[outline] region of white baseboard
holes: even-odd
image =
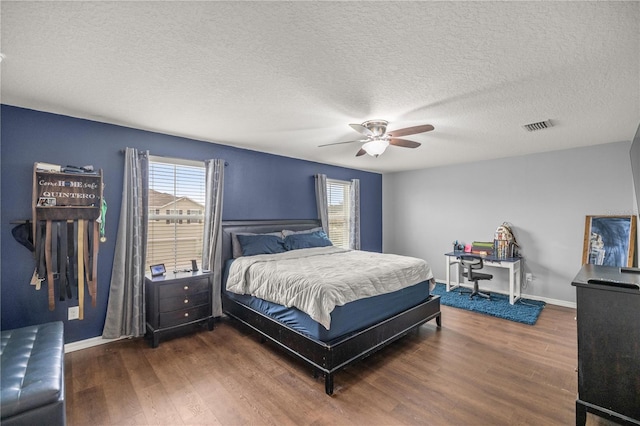
[[[523,298],[534,300],[542,301],[548,304],[560,306],[570,308],[576,309],[576,303],[567,301],[549,298],[544,297],[540,296],[524,294],[524,293],[520,295]],[[437,283],[445,285],[446,281],[445,280],[436,279]],[[503,294],[508,294],[506,293],[498,292],[494,290],[490,291]]]
[[[101,345],[128,338],[130,337],[122,337],[114,339],[106,339],[99,336],[97,337],[91,338],[80,341],[65,344],[65,353],[68,353],[92,347]],[[532,295],[522,294],[522,298],[542,301],[549,304],[576,309],[576,303]],[[444,284],[446,280],[440,280],[436,280],[439,284]]]
[[[64,345],[65,353],[68,353],[92,347],[101,345],[128,338],[129,337],[123,337],[112,339],[106,339],[100,336],[95,337],[79,341],[69,343]]]
[[[522,298],[534,300],[542,301],[548,304],[559,306],[576,309],[576,303],[562,300],[554,299],[533,295],[522,294]]]

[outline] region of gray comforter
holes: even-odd
[[[372,252],[342,249],[331,246],[296,250],[275,254],[240,257],[232,263],[226,285],[227,290],[239,294],[247,294],[289,307],[297,307],[326,328],[330,328],[330,315],[334,308],[355,300],[396,291],[401,289],[434,278],[431,269],[426,261],[417,258]]]

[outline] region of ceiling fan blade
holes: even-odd
[[[397,137],[411,135],[415,134],[422,133],[434,130],[434,127],[431,125],[422,125],[400,129],[395,130],[387,133],[389,137]]]
[[[358,132],[367,136],[372,136],[374,135],[372,131],[360,124],[349,124],[350,128],[351,127]]]
[[[392,138],[388,140],[390,144],[396,146],[408,148],[416,148],[422,145],[421,144],[421,143],[409,140],[396,138]]]
[[[361,156],[367,153],[366,152],[365,150],[361,148],[358,152],[357,151],[356,157]]]
[[[329,146],[342,144],[346,144],[360,142],[367,142],[368,140],[369,139],[366,139],[362,140],[356,140],[341,142],[332,143],[320,145],[317,147],[324,147]]]

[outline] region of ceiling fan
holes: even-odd
[[[359,124],[350,124],[349,126],[366,137],[365,139],[356,140],[319,145],[319,147],[359,142],[363,144],[360,150],[356,153],[356,157],[366,154],[377,157],[383,153],[389,145],[391,145],[408,148],[418,148],[421,144],[417,142],[405,139],[399,137],[427,132],[435,129],[432,125],[423,125],[394,130],[387,133],[386,129],[388,122],[384,120],[369,120]]]

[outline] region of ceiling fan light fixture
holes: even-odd
[[[320,147],[343,144],[358,143],[363,143],[362,147],[357,151],[356,158],[368,154],[376,158],[385,152],[386,148],[390,145],[397,147],[410,148],[418,148],[421,143],[403,138],[406,136],[428,132],[434,130],[433,126],[429,124],[421,125],[398,129],[388,133],[386,131],[388,122],[384,120],[370,120],[359,124],[348,124],[352,129],[364,136],[363,139],[324,144],[318,146]]]
[[[389,145],[389,141],[381,139],[377,139],[366,143],[361,147],[371,156],[377,157],[383,153]]]

